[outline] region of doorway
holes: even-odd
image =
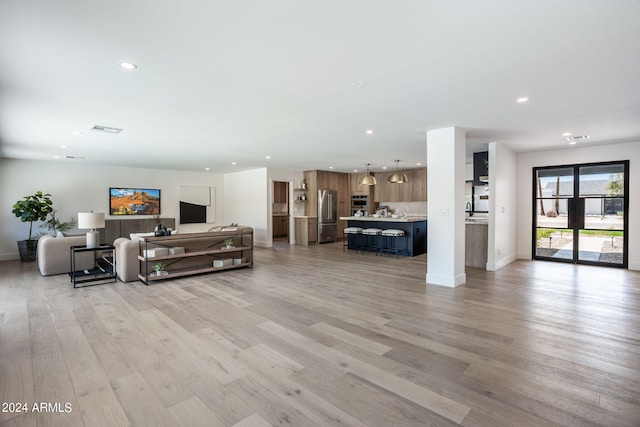
[[[272,223],[272,236],[273,240],[288,240],[290,223],[289,216],[289,182],[283,181],[273,181]]]
[[[539,167],[533,169],[533,259],[627,268],[628,258],[627,250],[628,208],[628,161],[581,164],[562,166]]]

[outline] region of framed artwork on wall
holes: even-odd
[[[205,223],[211,223],[215,222],[215,187],[192,185],[179,185],[179,207],[180,215],[179,220],[180,224]]]
[[[129,215],[160,215],[161,211],[160,207],[161,203],[160,190],[156,189],[130,188],[109,188],[109,210],[110,215],[118,216]]]

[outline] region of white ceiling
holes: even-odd
[[[590,140],[577,146],[640,140],[640,0],[401,0],[234,0],[218,1],[114,0],[0,0],[0,157],[51,160],[119,165],[227,172],[265,166],[278,168],[351,170],[372,162],[374,172],[400,158],[404,168],[426,163],[426,130],[455,126],[467,129],[469,146],[479,152],[490,141],[502,142],[517,151],[568,148],[562,133],[591,134]],[[124,128],[118,136],[87,131],[93,124]],[[136,63],[139,69],[127,72],[116,65],[124,60]],[[528,104],[515,103],[519,96],[530,96]],[[365,129],[375,129],[375,135],[365,135]]]

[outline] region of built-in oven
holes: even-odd
[[[352,195],[351,208],[351,214],[353,215],[359,210],[362,212],[367,214],[369,197],[368,195]]]

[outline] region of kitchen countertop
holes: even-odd
[[[401,217],[397,218],[385,217],[387,218],[380,217],[378,218],[371,216],[364,217],[364,216],[359,217],[355,216],[350,216],[346,217],[341,217],[338,219],[343,220],[368,221],[372,221],[395,222],[413,222],[426,221],[428,217],[424,216],[416,216],[414,217],[410,216],[406,219]]]
[[[318,217],[316,216],[310,216],[298,215],[293,218],[301,218],[314,219]]]
[[[273,213],[272,216],[289,216],[289,214],[285,213]]]

